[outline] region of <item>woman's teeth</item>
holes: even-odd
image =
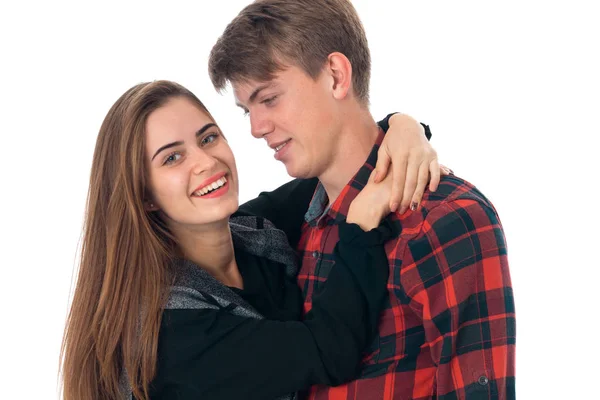
[[[223,186],[227,181],[226,177],[224,175],[223,177],[216,181],[200,189],[193,193],[194,196],[202,196],[211,192]]]

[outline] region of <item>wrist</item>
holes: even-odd
[[[347,223],[350,224],[355,224],[359,226],[364,232],[368,232],[377,227],[379,225],[375,225],[369,222],[355,221],[350,220],[346,220]]]
[[[388,120],[388,126],[396,125],[396,129],[405,129],[407,128],[412,129],[415,125],[421,132],[425,137],[430,138],[431,134],[427,132],[428,126],[421,124],[409,115],[400,113],[395,113],[390,116]]]
[[[355,212],[351,207],[348,213],[346,220],[347,223],[354,224],[358,225],[363,231],[367,232],[373,229],[378,227],[381,221],[382,217],[381,213],[373,209],[363,210],[359,212]]]
[[[388,123],[390,126],[392,123],[396,124],[399,122],[397,121],[407,117],[407,115],[398,112],[389,116]]]

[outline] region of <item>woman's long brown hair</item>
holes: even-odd
[[[136,398],[142,400],[148,399],[150,383],[156,372],[158,336],[162,312],[173,276],[170,266],[176,247],[174,239],[159,215],[145,211],[144,202],[147,198],[145,148],[145,127],[148,116],[172,98],[184,96],[210,115],[199,99],[183,87],[168,80],[138,84],[122,95],[110,109],[103,122],[97,140],[92,164],[79,269],[72,302],[66,325],[61,351],[63,398],[67,400],[116,399],[123,398],[120,383],[125,370]]]

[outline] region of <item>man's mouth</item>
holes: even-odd
[[[289,139],[283,143],[279,145],[274,148],[275,152],[278,152],[289,143],[291,139]]]

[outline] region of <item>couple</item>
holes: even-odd
[[[64,341],[64,399],[230,399],[271,399],[278,398],[345,399],[514,398],[514,308],[503,231],[493,206],[474,186],[452,175],[440,179],[436,160],[415,157],[393,162],[394,174],[387,174],[386,151],[406,155],[407,143],[423,133],[411,119],[395,116],[376,125],[368,110],[369,54],[363,29],[354,9],[346,0],[265,1],[250,4],[230,23],[210,54],[210,75],[217,90],[232,82],[237,103],[249,114],[253,136],[265,139],[294,180],[271,193],[264,193],[238,209],[236,166],[223,133],[202,103],[186,89],[172,82],[160,81],[135,86],[117,100],[102,123],[94,154],[80,270]],[[430,190],[420,199],[431,172]],[[404,189],[401,198],[392,188],[392,184]]]

